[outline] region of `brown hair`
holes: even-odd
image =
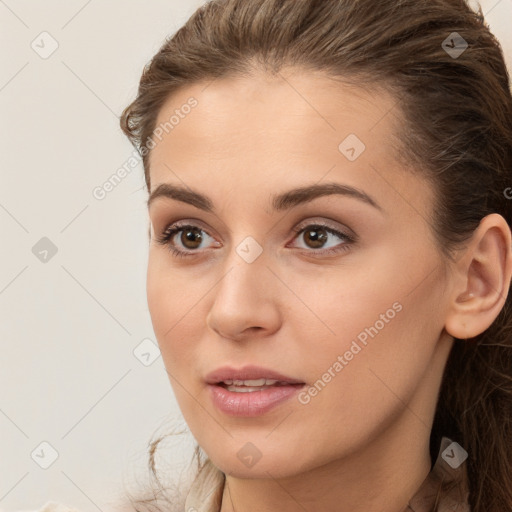
[[[436,192],[435,216],[432,226],[440,246],[447,255],[471,236],[483,217],[494,212],[499,213],[512,225],[512,202],[506,198],[505,190],[512,185],[512,101],[509,77],[500,45],[486,24],[481,8],[476,13],[462,0],[282,0],[213,0],[200,7],[182,28],[166,41],[143,71],[137,97],[124,111],[121,118],[121,128],[142,154],[147,187],[150,191],[148,142],[152,136],[160,109],[170,95],[186,85],[219,77],[248,76],[259,66],[269,73],[277,73],[285,66],[324,72],[330,78],[364,87],[382,86],[394,95],[401,122],[396,135],[402,160],[431,180]],[[504,306],[491,328],[471,340],[455,340],[446,366],[430,439],[431,457],[435,460],[441,437],[445,434],[468,451],[469,504],[473,512],[512,512],[512,320],[509,295]],[[469,45],[461,55],[450,53],[442,43],[456,31]],[[151,444],[150,466],[155,477],[154,452],[161,438]],[[200,448],[196,446],[195,456],[200,467]]]

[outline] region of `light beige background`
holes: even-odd
[[[102,200],[92,194],[135,154],[119,129],[118,116],[135,94],[143,66],[163,43],[202,2],[170,0],[130,1],[73,0],[65,2],[0,0],[0,39],[2,62],[0,69],[0,219],[1,243],[0,288],[0,510],[35,510],[51,499],[85,511],[107,511],[124,484],[130,486],[135,478],[145,481],[147,444],[153,433],[183,422],[154,340],[146,301],[147,221],[143,175],[140,163]],[[512,68],[512,0],[482,1],[488,23],[505,48],[508,64]],[[181,460],[167,469],[171,476],[190,460],[193,439],[174,445]],[[45,236],[58,249],[54,255],[49,251]],[[59,47],[50,55],[52,44]]]

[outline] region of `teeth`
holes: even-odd
[[[273,385],[278,382],[277,380],[260,378],[256,380],[226,380],[222,382],[227,385],[244,386],[253,387],[264,386],[268,386]]]
[[[239,386],[230,385],[225,387],[228,391],[245,393],[247,392],[251,392],[260,391],[264,389],[267,389],[272,386],[259,386],[255,387],[241,386]]]

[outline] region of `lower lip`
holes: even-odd
[[[274,386],[259,391],[245,392],[236,392],[230,391],[219,385],[214,385],[208,384],[213,402],[222,412],[234,416],[239,416],[252,417],[262,415],[297,394],[306,384]]]

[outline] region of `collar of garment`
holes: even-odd
[[[427,477],[404,509],[398,512],[470,512],[468,501],[468,485],[466,465],[467,454],[461,446],[447,437],[442,437],[438,455],[435,463]],[[220,512],[225,480],[225,475],[208,458],[192,484],[186,497],[185,506],[185,512],[191,511],[198,512]]]

